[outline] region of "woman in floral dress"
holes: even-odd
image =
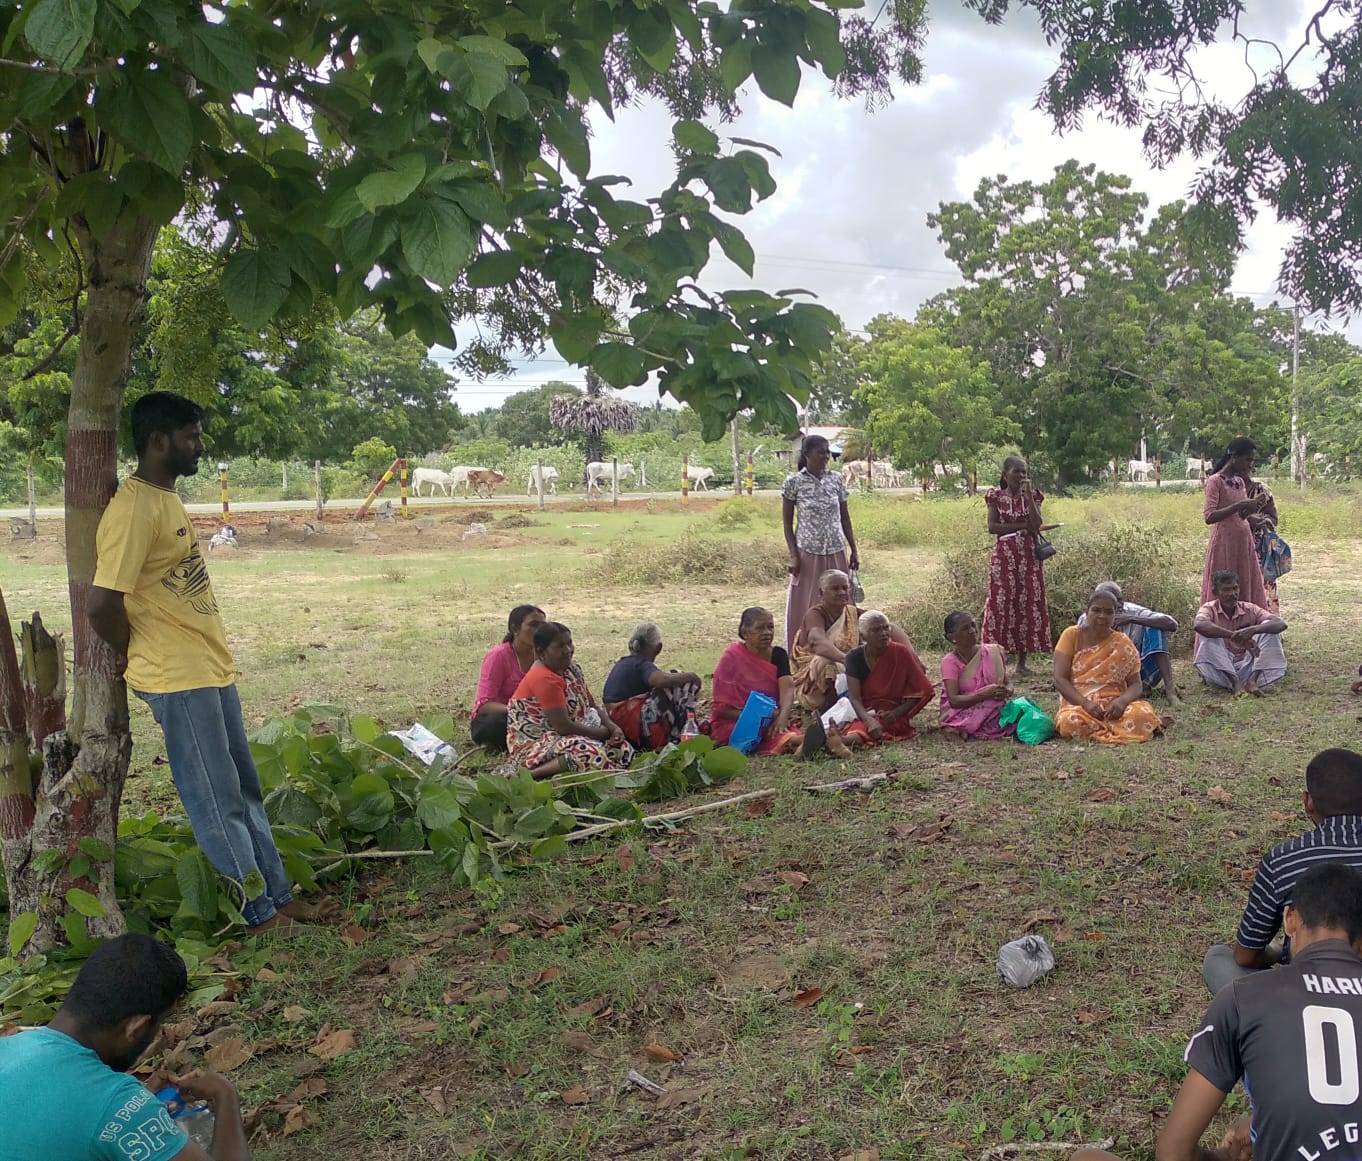
[[[1004,653],[1017,653],[1017,676],[1031,676],[1025,664],[1028,652],[1049,653],[1053,647],[1042,563],[1034,556],[1040,530],[1043,493],[1031,487],[1025,460],[1015,455],[1004,460],[1000,486],[989,490],[985,497],[988,513],[988,532],[996,537],[989,566],[987,599],[982,632],[984,642],[1000,644]]]

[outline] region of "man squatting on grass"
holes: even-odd
[[[207,1100],[215,1117],[211,1156],[190,1140],[148,1088],[128,1074],[156,1038],[163,1021],[183,998],[188,984],[185,964],[172,947],[144,934],[127,934],[100,945],[85,963],[50,1025],[0,1038],[0,1121],[4,1161],[248,1161],[249,1156],[238,1096],[230,1082],[215,1073],[201,1071],[170,1079],[185,1100]]]
[[[196,474],[202,453],[202,409],[187,397],[155,391],[139,399],[131,410],[131,430],[139,465],[110,502],[98,527],[96,569],[88,607],[89,624],[119,654],[128,685],[146,702],[163,731],[173,779],[199,846],[217,871],[239,886],[243,914],[251,933],[271,930],[287,935],[299,928],[295,921],[316,918],[316,909],[294,900],[264,810],[260,784],[247,741],[231,655],[206,566],[189,517],[174,487],[178,477]],[[248,882],[257,886],[246,898]]]
[[[1295,950],[1291,965],[1236,980],[1218,993],[1184,1053],[1189,1070],[1155,1146],[1156,1161],[1353,1161],[1362,1155],[1362,1070],[1362,961],[1357,950],[1362,941],[1362,873],[1338,862],[1315,866],[1299,878],[1282,922]],[[1241,1077],[1252,1108],[1247,1140],[1238,1122],[1217,1149],[1200,1146],[1199,1140]],[[1086,1148],[1072,1155],[1072,1161],[1110,1161],[1113,1154]]]
[[[1203,978],[1212,995],[1217,994],[1228,982],[1290,960],[1290,947],[1274,943],[1295,883],[1311,867],[1328,862],[1338,862],[1362,870],[1362,754],[1335,747],[1318,753],[1307,766],[1303,802],[1305,812],[1315,829],[1272,847],[1262,858],[1233,945],[1220,944],[1210,947],[1203,964]]]

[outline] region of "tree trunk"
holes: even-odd
[[[50,735],[44,747],[44,765],[32,806],[28,836],[6,839],[3,849],[12,916],[34,911],[40,921],[27,949],[36,953],[68,940],[66,891],[77,886],[98,896],[104,914],[82,921],[90,937],[120,934],[126,927],[115,895],[112,865],[96,863],[87,879],[71,879],[66,863],[77,855],[81,838],[92,838],[111,849],[115,846],[119,805],[131,751],[126,688],[117,673],[113,650],[91,632],[87,619],[88,594],[94,573],[98,521],[117,487],[116,465],[118,426],[134,341],[144,312],[146,285],[159,226],[150,220],[123,215],[101,241],[95,241],[77,218],[75,225],[89,284],[72,387],[65,452],[65,535],[74,647],[73,701],[68,735]],[[63,852],[67,861],[54,868],[37,857],[50,849]]]
[[[66,730],[65,697],[66,693],[64,639],[60,636],[49,633],[43,625],[40,614],[35,612],[31,621],[21,623],[21,675],[24,686],[29,738],[34,749],[41,751],[47,737]]]
[[[27,732],[24,694],[14,642],[14,636],[2,593],[0,593],[0,842],[9,896],[13,900],[15,887],[10,874],[28,860],[29,839],[34,813],[34,785],[29,762],[30,745]]]

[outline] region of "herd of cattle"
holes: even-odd
[[[473,494],[491,498],[496,487],[507,480],[503,472],[479,467],[459,465],[446,470],[422,467],[413,470],[411,480],[412,490],[416,496],[441,494],[452,498],[456,490],[462,487],[465,498]],[[556,495],[560,472],[553,465],[532,465],[529,471],[526,495],[533,495],[540,483],[540,472],[545,493]],[[600,491],[602,481],[610,483],[613,465],[594,461],[586,465],[587,492]],[[627,463],[618,465],[618,480],[632,478],[635,473],[633,466]],[[692,469],[692,480],[700,470],[708,474],[704,478],[712,477],[714,469]]]

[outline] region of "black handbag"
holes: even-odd
[[[1042,533],[1035,533],[1034,557],[1039,562],[1043,562],[1053,557],[1057,552],[1057,548]]]

